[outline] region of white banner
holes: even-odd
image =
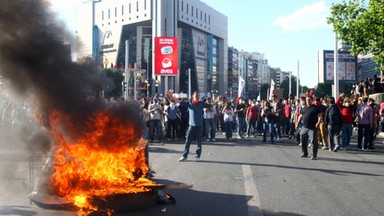
[[[238,91],[238,97],[241,97],[242,92],[245,86],[245,81],[239,74],[239,78]]]
[[[274,93],[274,89],[275,83],[272,78],[271,81],[271,85],[269,95],[269,100],[272,100],[272,97]]]

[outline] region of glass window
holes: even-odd
[[[117,17],[117,7],[115,7],[115,17]]]
[[[187,2],[187,15],[189,12],[189,4]]]
[[[136,11],[139,11],[139,3],[140,2],[136,1]]]
[[[212,49],[212,54],[215,55],[217,54],[217,49],[218,48],[214,47]]]
[[[122,5],[122,17],[124,14],[124,5]]]
[[[129,14],[131,14],[131,3],[129,3]]]
[[[147,0],[144,0],[144,10],[148,9],[147,8]]]
[[[198,9],[196,7],[196,17],[198,20]]]
[[[102,11],[102,20],[104,20],[104,11]]]
[[[185,2],[181,1],[181,10],[183,13],[184,9],[184,3]]]
[[[110,19],[110,9],[108,9],[108,19]]]
[[[194,13],[194,9],[192,5],[191,10],[191,14],[193,17]]]

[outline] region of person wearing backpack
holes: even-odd
[[[326,126],[328,130],[328,139],[329,151],[332,151],[337,152],[340,148],[340,134],[343,123],[339,107],[337,105],[335,102],[335,98],[334,97],[330,97],[329,104],[330,102],[330,106],[326,109],[324,119],[324,123]]]

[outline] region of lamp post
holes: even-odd
[[[147,97],[149,97],[149,90],[151,81],[149,73],[149,57],[152,51],[152,49],[149,49],[147,53],[147,57],[146,61],[147,63],[146,67],[147,71],[146,70],[147,74],[146,78],[147,90]]]
[[[156,95],[158,92],[159,80],[156,79],[155,83],[156,91]]]
[[[146,80],[145,81],[145,82],[147,90],[146,96],[149,97],[149,92],[150,84],[148,79]]]

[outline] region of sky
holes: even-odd
[[[262,53],[268,61],[270,66],[274,68],[279,68],[283,71],[291,71],[296,77],[299,70],[300,84],[312,88],[317,85],[318,77],[318,64],[317,55],[320,50],[334,50],[334,33],[331,25],[327,24],[326,17],[330,16],[330,8],[333,3],[339,3],[343,0],[238,0],[234,1],[230,0],[200,0],[228,17],[228,46],[236,48],[241,51],[254,52]],[[75,28],[76,20],[76,5],[82,0],[50,0],[53,8],[58,14],[68,25],[70,29]]]

